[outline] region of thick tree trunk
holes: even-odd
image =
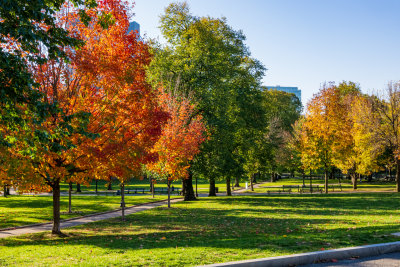
[[[171,190],[170,186],[171,182],[170,180],[167,181],[168,193],[168,207],[169,209],[171,205],[170,204],[170,190]]]
[[[4,185],[3,190],[4,188],[3,196],[6,197],[7,197],[7,185]]]
[[[53,223],[52,234],[61,235],[62,235],[60,225],[60,185],[58,180],[57,180],[52,183],[53,198]]]
[[[237,175],[235,179],[235,183],[234,187],[240,187],[239,181],[240,183],[239,179],[240,180],[238,176]]]
[[[70,182],[69,185],[69,191],[68,189],[69,196],[69,200],[68,204],[69,202],[68,209],[68,213],[72,213],[72,182]]]
[[[353,187],[353,190],[356,190],[357,188],[357,174],[355,173],[354,172],[351,176],[352,183]]]
[[[125,221],[125,204],[124,193],[125,195],[124,187],[125,187],[124,183],[121,183],[121,209],[122,217],[122,221]]]
[[[275,174],[273,171],[271,174],[271,182],[275,182]]]
[[[325,194],[328,194],[328,174],[326,170],[325,173]]]
[[[214,178],[210,178],[210,183],[209,192],[209,196],[216,196],[215,184],[215,180]]]
[[[107,190],[112,190],[112,182],[110,177],[110,180],[108,184]]]
[[[76,186],[77,190],[76,188],[76,192],[81,192],[81,187],[80,183],[77,183]]]
[[[98,182],[99,181],[95,180],[95,187],[96,185],[95,189],[95,193],[98,194]]]
[[[250,185],[251,191],[254,191],[253,180],[251,175],[250,177]]]
[[[227,189],[226,194],[228,196],[232,196],[230,184],[230,177],[227,177],[226,180],[226,191]]]
[[[189,173],[188,178],[184,179],[183,178],[184,197],[184,201],[189,201],[196,200],[195,194],[194,194],[192,178],[192,173],[189,168]]]
[[[396,158],[396,192],[400,192],[400,159]]]

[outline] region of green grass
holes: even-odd
[[[65,230],[69,237],[63,238],[52,237],[47,233],[27,235],[14,238],[0,239],[0,265],[20,266],[35,265],[49,265],[68,266],[72,265],[97,266],[188,266],[274,256],[352,246],[396,241],[400,239],[389,234],[400,231],[400,215],[398,209],[400,195],[391,193],[367,193],[361,194],[302,195],[253,196],[204,198],[200,201],[185,203],[175,203],[171,209],[163,207],[130,215],[125,223],[117,219],[93,223]]]
[[[254,192],[257,193],[277,192],[282,189],[282,185],[302,185],[302,179],[296,178],[290,178],[288,179],[282,179],[276,182],[268,182],[261,184],[259,188],[255,188]],[[357,191],[384,192],[395,192],[396,187],[394,182],[368,182],[364,181],[357,184]],[[353,191],[353,187],[349,180],[341,180],[342,191],[348,192]],[[329,181],[329,185],[334,184],[334,191],[336,192],[341,190],[337,185],[339,184],[339,180],[335,179]],[[313,186],[319,185],[322,188],[324,184],[324,180],[320,179],[313,179],[312,182]],[[307,178],[305,181],[305,185],[308,186],[311,184]],[[292,192],[296,192],[298,191],[292,188]],[[332,188],[329,188],[329,192],[333,191]]]
[[[52,196],[17,196],[13,195],[6,198],[0,198],[0,229],[5,228],[38,223],[47,222],[52,220]],[[72,198],[72,211],[76,213],[69,214],[67,213],[68,209],[68,197],[61,196],[61,219],[65,219],[84,215],[116,209],[120,207],[120,196],[74,196]],[[156,196],[153,198],[148,195],[143,196],[126,196],[126,205],[129,206],[137,204],[160,200],[165,200],[168,196]]]

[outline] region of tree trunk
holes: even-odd
[[[4,188],[4,191],[3,196],[6,197],[7,197],[7,185],[4,185],[3,190]]]
[[[167,181],[168,193],[168,208],[170,208],[170,185],[171,181],[169,180]]]
[[[110,177],[110,180],[108,184],[107,190],[112,190],[112,182]]]
[[[152,184],[151,182],[152,188],[151,187],[152,192],[152,198],[156,197],[155,196],[155,185],[153,177],[152,180]]]
[[[60,187],[59,180],[55,180],[52,185],[53,197],[53,223],[52,234],[58,235],[62,235],[60,227]]]
[[[214,178],[210,178],[210,183],[209,192],[209,196],[216,196],[215,184],[215,180]]]
[[[271,182],[275,182],[275,173],[273,172],[271,172]]]
[[[396,192],[400,192],[400,159],[398,158],[396,158]]]
[[[325,169],[325,194],[328,194],[328,173]]]
[[[304,188],[305,184],[305,173],[303,170],[302,172],[303,186]]]
[[[191,170],[189,168],[189,173],[188,177],[189,178],[183,179],[184,197],[184,201],[189,201],[196,200],[196,199],[193,188],[193,184],[192,179],[193,179]]]
[[[389,181],[393,180],[392,179],[391,168],[388,168],[389,176]]]
[[[353,190],[356,190],[357,188],[357,174],[355,173],[354,172],[351,176],[352,183],[353,187]]]
[[[251,175],[250,177],[250,183],[251,191],[254,191],[253,180]]]
[[[68,213],[72,213],[72,182],[70,182],[69,185],[69,191],[68,189],[69,197],[69,202]]]
[[[235,183],[234,187],[240,187],[239,181],[240,183],[239,179],[240,180],[238,176],[237,175],[235,179]]]
[[[121,207],[122,217],[122,221],[125,221],[125,204],[124,193],[125,195],[124,188],[124,183],[121,183]]]
[[[312,172],[310,169],[310,191],[311,195],[313,191],[312,188]]]
[[[197,198],[198,196],[198,177],[197,176],[199,175],[196,175],[195,183],[196,189],[195,188],[196,192],[195,190],[196,196]]]
[[[253,174],[252,178],[253,176],[253,183],[257,183],[256,174]]]
[[[96,184],[95,193],[98,194],[98,182],[99,181],[95,180],[95,186]]]
[[[230,183],[230,177],[227,177],[226,180],[226,191],[227,189],[226,194],[228,196],[232,196],[231,192]]]
[[[81,187],[80,183],[77,183],[76,186],[77,190],[76,188],[76,192],[81,192]]]

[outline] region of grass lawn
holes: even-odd
[[[17,196],[13,195],[6,198],[2,197],[0,199],[0,229],[3,228],[12,227],[36,223],[48,222],[52,220],[52,196]],[[120,208],[120,196],[80,196],[72,195],[72,211],[78,213],[67,214],[68,208],[68,197],[62,196],[61,199],[61,219],[65,219],[93,213],[106,211]],[[142,203],[160,200],[164,200],[168,197],[166,195],[152,197],[148,195],[142,196],[126,196],[126,205],[129,206]],[[175,195],[171,197],[176,197]]]
[[[288,179],[282,179],[276,182],[267,182],[260,185],[260,187],[255,189],[254,192],[259,193],[276,192],[282,189],[282,185],[302,185],[302,179],[294,178],[290,178]],[[370,191],[395,192],[396,186],[394,182],[378,182],[376,181],[368,183],[365,181],[357,184],[358,191]],[[349,180],[341,180],[342,191],[354,191],[352,185]],[[335,192],[340,190],[339,186],[338,188],[339,181],[336,179],[332,180],[329,180],[329,184],[334,186],[334,190]],[[312,182],[313,186],[319,185],[320,187],[324,187],[324,180],[320,179],[313,179]],[[305,180],[305,185],[309,186],[310,184],[308,179]],[[297,189],[292,189],[292,192],[297,192]],[[333,191],[329,186],[329,192]]]
[[[395,241],[400,239],[389,234],[400,231],[400,214],[399,209],[400,195],[391,193],[368,193],[360,194],[249,196],[204,198],[200,201],[185,203],[175,203],[171,209],[162,207],[130,215],[125,223],[115,219],[93,223],[69,229],[63,231],[70,236],[63,238],[52,237],[47,233],[27,235],[14,238],[0,239],[0,265],[51,265],[68,266],[73,265],[96,266],[107,266],[111,265],[124,266],[188,266],[274,256],[352,246]]]

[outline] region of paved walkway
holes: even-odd
[[[121,210],[116,210],[105,213],[86,216],[68,220],[61,222],[61,229],[66,228],[88,223],[108,219],[122,216],[121,215]],[[5,238],[10,237],[39,232],[48,231],[52,230],[52,223],[44,223],[46,224],[35,225],[9,230],[0,231],[0,238]],[[149,203],[146,204],[129,207],[125,209],[125,215],[147,210],[161,206],[166,205],[168,201],[163,201],[159,202]],[[171,203],[175,203],[184,200],[182,199],[171,199]]]
[[[325,263],[306,265],[300,265],[303,267],[326,267],[330,266],[341,267],[346,267],[350,266],[359,267],[396,267],[400,266],[400,253],[392,253],[388,254],[385,254],[378,256],[359,259],[352,259],[339,261],[335,263],[329,262],[331,263]]]

